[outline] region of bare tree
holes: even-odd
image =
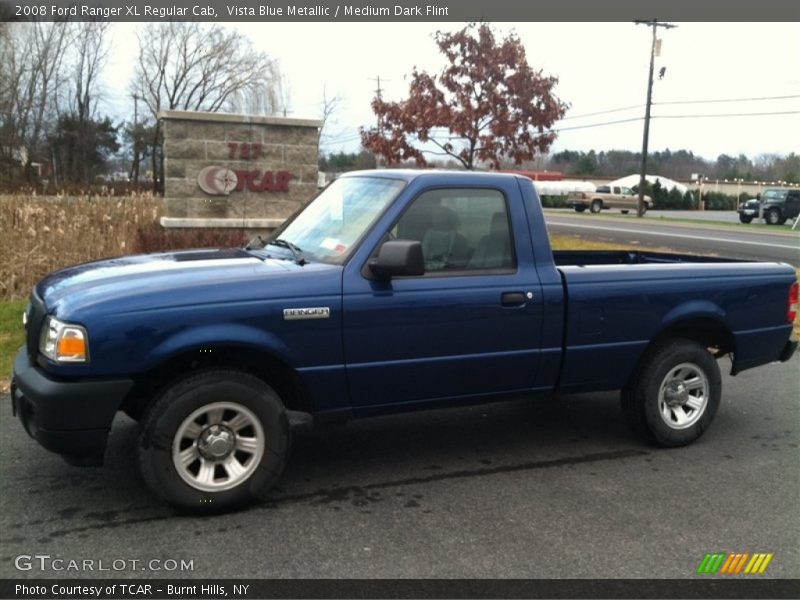
[[[75,44],[73,45],[75,53],[72,78],[73,94],[70,109],[83,122],[94,116],[99,98],[98,80],[108,56],[107,34],[110,26],[110,22],[84,22],[76,24]]]
[[[99,79],[108,55],[107,34],[109,30],[109,22],[82,22],[73,24],[72,41],[67,52],[66,85],[62,86],[64,97],[58,99],[59,108],[58,123],[50,135],[54,163],[64,180],[79,183],[90,183],[92,178],[103,165],[101,146],[113,149],[116,145],[115,130],[110,123],[97,118],[97,109],[100,96]]]
[[[8,164],[19,161],[29,177],[31,164],[34,160],[43,158],[46,151],[46,134],[52,128],[58,113],[58,101],[57,92],[64,82],[65,74],[65,55],[71,41],[73,30],[68,24],[59,22],[53,23],[26,23],[4,24],[0,30],[0,107],[0,157]]]
[[[290,111],[291,113],[291,97],[292,93],[291,86],[285,75],[281,75],[279,79],[278,95],[279,99],[279,110],[285,118]]]
[[[141,97],[156,122],[151,142],[153,171],[155,186],[159,190],[163,169],[163,159],[158,151],[162,135],[161,126],[157,119],[158,112],[165,109],[217,111],[233,110],[243,98],[253,98],[261,94],[263,107],[271,103],[276,86],[278,68],[276,63],[265,54],[254,50],[250,41],[237,31],[225,29],[217,25],[205,26],[191,21],[149,24],[139,36],[139,54],[131,86],[133,92]]]
[[[277,63],[272,62],[273,72],[272,77],[253,84],[233,94],[229,104],[229,108],[231,112],[256,115],[276,115],[284,108],[281,90],[282,81],[278,75]]]
[[[319,130],[318,135],[318,146],[322,144],[323,137],[329,134],[324,130],[332,124],[332,118],[334,114],[338,109],[342,101],[342,97],[338,94],[330,95],[327,89],[327,85],[324,85],[322,90],[321,113],[321,117],[322,125]]]

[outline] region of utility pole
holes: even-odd
[[[635,20],[634,23],[638,25],[643,24],[652,27],[652,38],[646,106],[644,125],[642,157],[640,178],[637,207],[637,217],[642,217],[644,214],[644,190],[646,178],[647,161],[649,134],[650,112],[651,107],[655,54],[657,39],[656,34],[658,26],[669,30],[678,26],[654,19],[649,21]]]
[[[133,141],[133,146],[134,156],[129,177],[129,180],[134,183],[138,183],[139,169],[139,153],[140,149],[138,123],[138,101],[145,99],[134,92],[131,96],[134,101],[134,118]]]
[[[376,88],[375,92],[378,100],[382,100],[382,94],[381,79],[379,75],[374,78],[369,79],[376,82]],[[380,122],[380,118],[378,115],[377,122],[377,127],[379,135],[382,135],[381,123]],[[375,157],[376,161],[376,168],[381,166],[380,162],[381,160],[380,155],[376,153]]]

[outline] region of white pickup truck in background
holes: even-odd
[[[623,214],[637,210],[638,196],[631,188],[618,185],[604,185],[596,187],[595,192],[573,192],[568,195],[567,206],[574,208],[578,212],[583,212],[588,208],[593,214],[605,209],[620,209]],[[653,208],[652,198],[644,195],[644,211]]]

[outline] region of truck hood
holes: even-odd
[[[196,293],[202,289],[205,298],[220,301],[230,298],[245,299],[251,294],[263,298],[265,282],[281,275],[334,269],[338,267],[316,263],[300,266],[289,260],[280,260],[239,249],[206,249],[165,253],[127,256],[75,265],[52,273],[37,284],[35,293],[44,301],[49,313],[66,315],[92,307],[103,312],[102,305],[114,304],[114,310],[134,310],[186,304],[197,301]]]

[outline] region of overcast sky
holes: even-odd
[[[651,122],[650,150],[687,149],[712,160],[722,153],[749,155],[800,152],[800,23],[679,23],[677,28],[658,33],[662,40],[661,56],[656,59],[656,72],[666,66],[665,78],[654,83],[652,115],[714,115],[738,113],[795,112],[784,115],[656,119]],[[324,151],[358,151],[358,127],[375,122],[369,105],[376,86],[374,78],[380,75],[385,99],[400,100],[408,90],[407,76],[414,66],[436,73],[444,63],[431,38],[436,30],[454,31],[462,26],[456,23],[250,23],[229,24],[251,37],[255,46],[278,60],[291,91],[290,116],[319,118],[323,86],[343,99],[326,133]],[[493,26],[502,34],[513,28],[524,42],[530,66],[560,78],[556,93],[572,106],[558,127],[576,127],[643,116],[650,45],[650,28],[629,23],[497,23]],[[113,31],[113,50],[104,81],[109,112],[116,118],[130,118],[130,100],[125,97],[136,51],[135,24],[115,24]],[[552,150],[641,150],[642,120],[627,123],[561,131]],[[666,102],[731,99],[778,96],[796,96],[779,100],[657,105]],[[637,108],[587,117],[581,115],[633,106]]]

